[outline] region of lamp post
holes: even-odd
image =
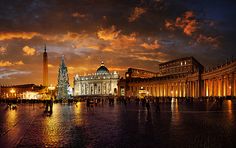
[[[50,86],[49,85],[48,90],[50,90],[50,97],[52,97],[52,91],[56,89],[55,88],[51,83]]]
[[[16,92],[15,89],[12,88],[10,91],[10,92],[12,95],[13,98],[13,94]]]

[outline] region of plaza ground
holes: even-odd
[[[151,111],[148,113],[145,107],[138,105],[134,102],[128,103],[127,106],[116,102],[113,106],[107,103],[101,104],[88,109],[83,101],[76,104],[53,104],[53,114],[44,114],[44,104],[19,104],[16,110],[10,110],[6,104],[0,104],[0,143],[1,147],[13,147],[17,146],[22,147],[97,147],[166,147],[234,147],[236,144],[236,101],[225,100],[220,108],[216,104],[214,101],[199,101],[191,103],[181,102],[160,103],[160,112],[155,112],[155,106],[151,103]]]

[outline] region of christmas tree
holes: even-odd
[[[60,68],[59,66],[58,79],[58,83],[57,87],[58,87],[57,99],[69,99],[69,95],[68,91],[69,87],[69,80],[67,68],[65,64],[64,57],[65,56],[62,56],[61,61]]]

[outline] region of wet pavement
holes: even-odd
[[[236,101],[225,100],[221,108],[217,107],[216,102],[202,102],[186,103],[184,102],[160,103],[160,112],[155,112],[155,106],[151,104],[151,110],[149,113],[140,105],[136,105],[134,102],[128,103],[126,107],[124,105],[116,103],[112,105],[105,103],[89,109],[86,108],[86,103],[81,102],[73,105],[63,104],[54,104],[52,114],[45,114],[43,104],[21,104],[17,106],[17,110],[9,110],[5,104],[0,104],[0,146],[5,147],[92,147],[155,147],[210,147],[214,148],[219,147],[236,147]]]

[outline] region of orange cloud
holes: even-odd
[[[0,63],[0,67],[7,67],[17,65],[24,65],[23,61],[19,61],[15,62],[5,61],[1,60]]]
[[[186,11],[184,15],[185,20],[186,19],[189,19],[194,17],[194,15],[193,11]]]
[[[7,49],[5,48],[7,47],[0,47],[0,55],[5,54]]]
[[[113,24],[111,28],[103,29],[102,27],[97,33],[97,35],[99,39],[108,40],[112,40],[116,39],[119,34],[120,34],[121,30],[116,30],[116,28]]]
[[[9,61],[2,61],[1,59],[0,63],[0,67],[4,67],[11,66],[14,64]]]
[[[183,29],[183,31],[186,35],[191,36],[195,31],[196,33],[197,27],[197,21],[196,20],[192,20],[188,22],[187,24]]]
[[[127,67],[109,67],[109,71],[112,71],[110,72],[115,71],[126,71],[127,69]]]
[[[116,49],[120,50],[129,48],[136,45],[136,41],[137,41],[136,37],[136,33],[132,33],[129,35],[121,35],[114,40],[109,44],[111,45],[107,47],[110,48],[113,52]]]
[[[2,32],[4,33],[0,33],[0,41],[3,40],[18,39],[22,39],[27,40],[31,39],[36,36],[41,34],[34,32]]]
[[[18,61],[13,64],[17,65],[24,65],[23,61]]]
[[[186,11],[183,15],[182,17],[177,17],[175,21],[175,22],[168,20],[165,21],[165,27],[170,30],[175,30],[175,28],[181,28],[183,31],[183,33],[189,36],[190,36],[195,32],[196,32],[198,27],[198,23],[193,12],[194,11]]]
[[[72,14],[72,17],[79,18],[84,18],[88,15],[84,14],[83,14],[79,12],[76,12]]]
[[[24,46],[22,50],[23,50],[24,54],[25,55],[30,56],[35,55],[36,51],[37,50],[33,48],[28,46]]]
[[[170,30],[174,30],[174,26],[175,28],[173,21],[169,20],[165,20],[165,27]]]
[[[48,67],[51,68],[56,67],[54,65],[50,64],[48,64]]]
[[[209,44],[216,48],[219,47],[219,42],[217,38],[215,37],[207,36],[200,34],[197,38],[196,40],[198,43]]]
[[[133,22],[138,19],[141,15],[145,13],[147,11],[143,8],[139,7],[135,7],[133,11],[129,17],[128,16],[128,21],[131,22]]]
[[[42,39],[49,41],[60,42],[72,41],[76,41],[81,40],[79,39],[89,36],[86,34],[81,34],[73,32],[68,32],[65,34],[49,35],[41,35]]]
[[[88,69],[89,66],[87,65],[86,67],[82,66],[77,67],[69,66],[68,65],[68,69],[69,73],[73,75],[76,74],[83,72],[87,72],[92,69]],[[90,66],[90,68],[91,68],[91,67]]]
[[[146,49],[148,49],[152,50],[160,48],[160,45],[156,39],[154,42],[155,43],[147,44],[149,43],[144,43],[140,45]]]

